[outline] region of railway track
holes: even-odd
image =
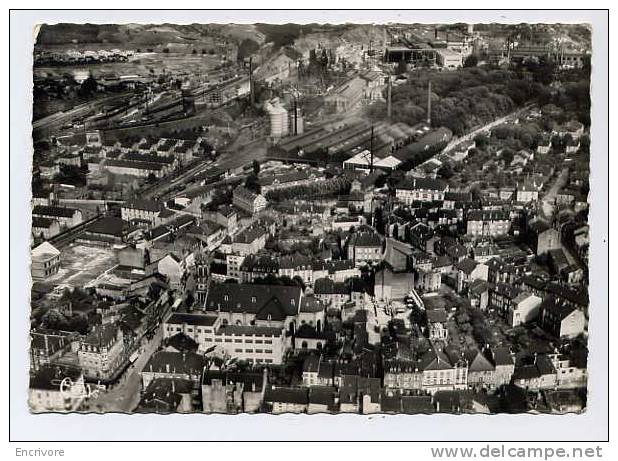
[[[47,240],[48,242],[57,247],[63,247],[70,243],[83,233],[88,226],[102,218],[105,215],[101,214],[97,214],[97,215],[83,222],[78,225],[66,230]]]

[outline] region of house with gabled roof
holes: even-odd
[[[457,272],[457,291],[461,293],[464,289],[468,287],[470,283],[476,280],[488,281],[488,266],[477,262],[470,258],[466,258],[455,265]]]
[[[442,349],[433,348],[421,358],[421,368],[423,372],[422,389],[432,394],[441,390],[448,390],[465,389],[467,386],[467,364],[461,357],[449,356]]]
[[[494,385],[495,365],[478,349],[468,349],[463,353],[468,365],[468,385],[477,388],[492,388]]]
[[[32,280],[39,281],[45,280],[58,273],[60,266],[60,260],[61,252],[50,243],[48,242],[43,242],[31,251],[31,270]]]

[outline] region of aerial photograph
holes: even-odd
[[[39,24],[32,54],[32,150],[29,325],[28,404],[30,412],[265,414],[581,414],[587,409],[589,292],[588,285],[592,27],[588,24],[493,23],[263,24],[212,23]]]

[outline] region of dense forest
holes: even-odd
[[[404,122],[412,126],[426,119],[428,85],[431,80],[432,125],[448,127],[455,135],[459,136],[477,126],[500,117],[531,101],[541,105],[555,104],[563,109],[565,115],[589,125],[590,96],[589,69],[588,64],[584,69],[558,72],[553,62],[549,60],[542,60],[538,62],[532,62],[508,69],[489,67],[468,67],[448,72],[424,69],[408,72],[406,82],[392,88],[392,117],[394,122]],[[378,103],[368,107],[367,114],[374,121],[386,118],[385,103]]]

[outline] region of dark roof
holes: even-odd
[[[59,217],[72,218],[78,210],[73,208],[50,206],[37,205],[33,208],[32,215],[51,216],[55,216]]]
[[[116,325],[110,324],[95,326],[91,332],[86,336],[82,338],[82,342],[86,344],[98,346],[107,346],[117,340],[118,328]]]
[[[203,385],[211,385],[214,380],[218,380],[228,385],[237,385],[242,384],[243,390],[246,392],[261,392],[265,381],[263,373],[258,373],[249,371],[245,372],[233,371],[226,371],[214,370],[206,370],[202,382]]]
[[[540,307],[541,311],[548,311],[561,320],[565,318],[578,309],[576,307],[565,304],[567,303],[557,301],[556,299],[551,296],[544,299]]]
[[[183,333],[181,331],[167,339],[167,346],[172,347],[180,352],[196,352],[199,346],[194,340]]]
[[[273,387],[271,386],[266,389],[264,400],[266,402],[273,403],[277,402],[282,403],[288,403],[306,405],[309,403],[308,390],[307,388],[274,387]]]
[[[350,238],[349,245],[357,247],[381,247],[382,244],[380,235],[375,232],[358,232],[353,234]]]
[[[44,228],[46,229],[50,227],[57,220],[41,217],[36,217],[36,216],[32,218],[32,228]]]
[[[331,279],[327,278],[321,278],[314,281],[314,293],[317,295],[325,295],[336,294],[345,295],[350,293],[350,289],[349,285],[343,282],[336,282]]]
[[[277,337],[282,336],[283,332],[280,328],[250,325],[222,325],[216,332],[217,335],[226,334],[224,335],[249,336]]]
[[[122,237],[124,228],[124,223],[122,219],[117,217],[108,217],[104,217],[87,226],[87,231],[96,234],[101,234]]]
[[[199,326],[213,326],[217,319],[216,316],[202,314],[192,313],[175,313],[165,322],[168,324],[185,324]]]
[[[335,402],[335,389],[331,387],[327,386],[312,386],[309,390],[309,394],[308,399],[311,404],[323,405],[327,406],[329,410],[334,410]]]
[[[142,372],[151,372],[196,375],[201,375],[207,360],[202,355],[194,353],[158,351],[150,358]],[[169,372],[167,371],[169,365]]]
[[[468,275],[472,273],[477,266],[478,264],[476,261],[470,258],[466,258],[459,262],[456,266],[457,269],[462,271]]]
[[[213,286],[209,292],[206,300],[205,307],[207,311],[242,312],[257,314],[264,310],[270,312],[275,304],[281,306],[285,314],[291,316],[298,313],[302,289],[297,286],[263,285],[245,284],[219,284]]]
[[[499,366],[514,365],[514,361],[509,348],[504,346],[500,346],[491,349],[494,365]]]
[[[475,372],[494,371],[495,369],[494,365],[482,354],[480,350],[476,349],[469,349],[465,351],[464,356],[468,363],[468,372]]]

